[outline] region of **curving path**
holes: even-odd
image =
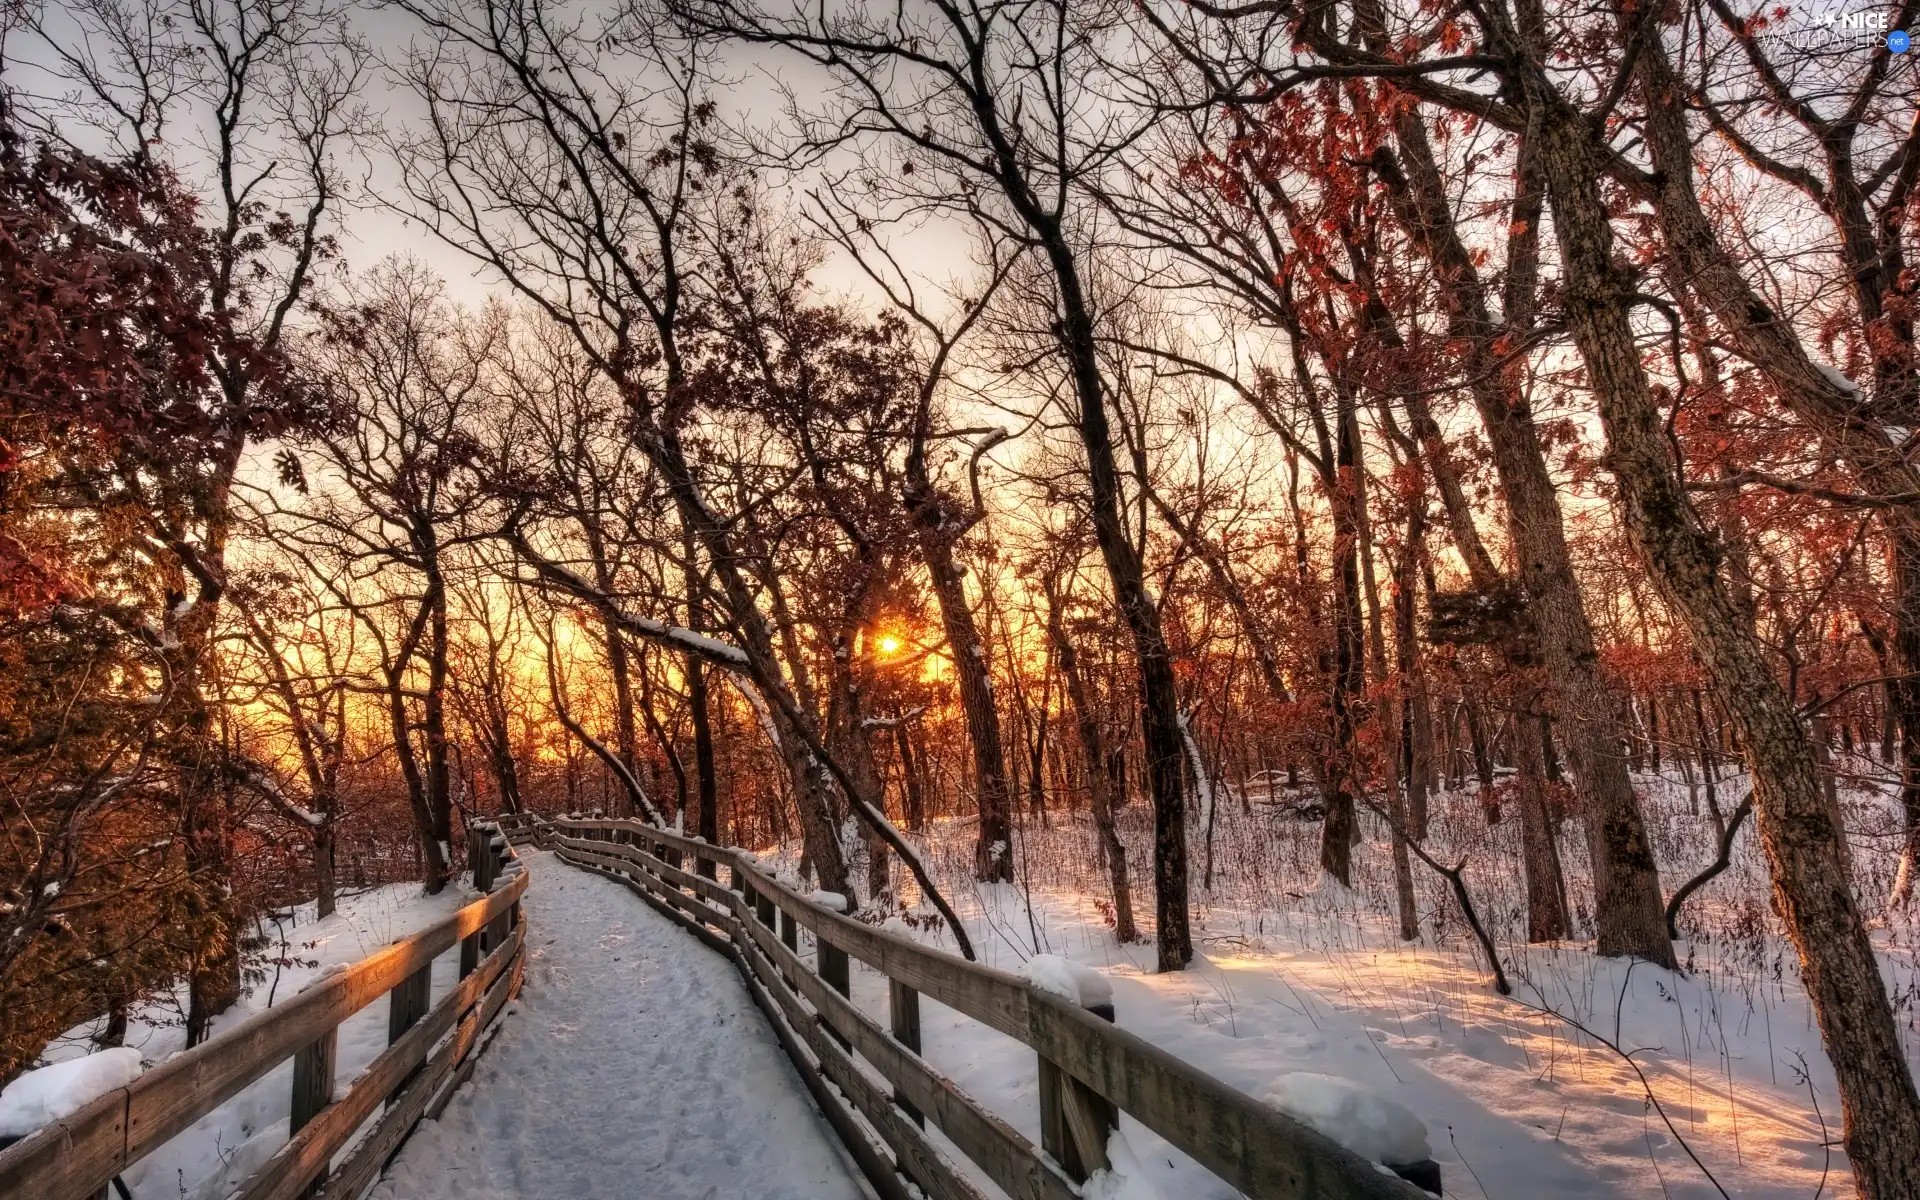
[[[533,882],[523,902],[529,925],[530,955],[523,989],[493,1046],[479,1059],[473,1079],[457,1092],[439,1122],[423,1122],[371,1195],[382,1200],[627,1200],[730,1200],[736,1198],[852,1200],[867,1193],[733,967],[612,881],[528,853]]]

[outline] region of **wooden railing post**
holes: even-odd
[[[482,958],[480,951],[484,930],[477,930],[460,940],[459,978],[464,979],[476,970]]]
[[[779,911],[779,936],[785,947],[797,955],[798,951],[797,922],[791,913],[782,907]],[[780,975],[790,989],[795,987],[795,982],[783,963],[779,967]]]
[[[289,1137],[296,1133],[333,1102],[338,1030],[337,1025],[295,1053],[291,1097]],[[306,1196],[316,1195],[324,1185],[325,1169],[320,1176],[302,1194]]]
[[[850,996],[850,974],[849,959],[845,950],[830,943],[815,930],[818,975],[831,987],[843,996]],[[827,1032],[845,1049],[850,1049],[850,1042],[830,1026],[826,1025]]]
[[[890,1028],[893,1038],[917,1056],[921,1051],[921,1029],[919,1003],[919,993],[905,984],[889,978],[889,1004]],[[924,1114],[903,1098],[897,1085],[893,1095],[894,1101],[910,1119],[923,1128],[925,1124]]]
[[[475,890],[483,892],[488,891],[490,852],[484,831],[476,827],[468,826],[468,854]],[[459,977],[464,979],[477,968],[484,955],[487,930],[483,928],[462,939],[460,945]]]
[[[477,886],[483,893],[491,892],[504,873],[506,865],[506,849],[503,835],[495,827],[483,826],[480,831],[482,852],[481,861],[485,863],[484,883],[476,879]],[[512,929],[515,916],[511,909],[500,913],[485,929],[481,944],[482,957],[505,942]]]
[[[388,1042],[390,1046],[397,1042],[415,1025],[427,1015],[431,1007],[431,984],[432,964],[429,962],[408,976],[389,992],[389,1027]],[[390,1107],[394,1099],[390,1096],[386,1102]]]
[[[483,929],[482,950],[483,956],[505,943],[512,930],[513,910],[509,909],[500,913]]]
[[[428,1013],[430,1006],[431,984],[431,964],[429,963],[408,976],[390,992],[388,1045],[393,1044]]]
[[[775,906],[771,897],[763,892],[757,895],[756,908],[758,918],[762,925],[770,929],[775,927]]]
[[[1056,1160],[1068,1176],[1076,1182],[1085,1182],[1092,1173],[1109,1167],[1106,1148],[1111,1132],[1119,1126],[1116,1106],[1043,1056],[1038,1059],[1042,1148]],[[1116,1019],[1112,1003],[1087,1005],[1085,1010],[1111,1023]]]
[[[485,893],[491,878],[491,855],[487,832],[479,826],[469,826],[467,830],[468,840],[468,859],[475,890]]]

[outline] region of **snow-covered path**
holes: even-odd
[[[736,1197],[851,1199],[862,1194],[853,1170],[732,966],[617,884],[537,854],[527,854],[534,881],[525,899],[531,950],[524,988],[499,1036],[438,1122],[423,1122],[372,1196],[385,1200],[508,1200],[567,1197],[571,1200],[729,1200]]]

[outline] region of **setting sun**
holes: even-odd
[[[896,636],[886,635],[879,639],[877,645],[880,652],[889,655],[897,652],[901,649],[902,643]]]

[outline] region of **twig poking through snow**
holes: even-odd
[[[1710,865],[1676,890],[1666,907],[1665,916],[1669,939],[1678,940],[1677,917],[1686,900],[1696,891],[1724,871],[1730,865],[1732,848],[1744,819],[1753,812],[1753,798],[1750,790],[1736,809],[1720,840],[1716,860]]]

